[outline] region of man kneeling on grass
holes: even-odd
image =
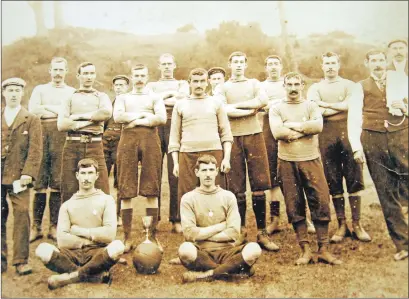
[[[41,243],[36,250],[36,254],[47,268],[61,274],[51,276],[48,280],[48,289],[55,289],[72,283],[83,282],[106,282],[110,281],[109,269],[117,262],[125,247],[121,241],[115,240],[117,224],[116,211],[116,205],[114,199],[100,190],[95,188],[95,182],[98,178],[98,162],[92,159],[87,158],[79,161],[76,174],[79,184],[79,191],[67,201],[63,203],[60,209],[57,228],[57,238],[58,248],[48,243]]]
[[[183,232],[186,242],[182,243],[178,251],[181,262],[189,271],[183,274],[183,282],[203,281],[224,278],[232,274],[241,274],[249,277],[255,274],[253,266],[261,254],[261,247],[256,243],[252,242],[245,244],[240,240],[240,215],[238,211],[237,200],[233,193],[215,185],[215,180],[219,170],[215,157],[211,155],[203,155],[198,158],[195,167],[195,172],[200,182],[200,186],[184,195],[181,200],[181,221]]]

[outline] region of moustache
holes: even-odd
[[[385,69],[382,67],[377,67],[376,66],[375,71],[380,71]]]
[[[298,92],[297,91],[293,91],[289,93],[292,95],[293,94],[298,94]]]

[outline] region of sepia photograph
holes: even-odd
[[[408,1],[1,1],[1,298],[409,298],[408,221],[409,167]]]

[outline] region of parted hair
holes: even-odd
[[[77,74],[81,74],[82,68],[87,67],[85,66],[90,66],[90,65],[94,66],[96,65],[91,62],[82,62],[82,63],[78,65],[77,72]]]
[[[99,166],[97,161],[91,158],[85,158],[80,160],[77,165],[77,171],[78,173],[81,168],[87,168],[93,166],[95,168],[96,172],[98,172]]]
[[[195,169],[199,170],[198,169],[200,168],[200,164],[215,164],[217,168],[217,161],[215,157],[212,155],[206,154],[204,155],[199,156],[195,165]]]
[[[162,53],[159,57],[158,61],[160,64],[161,59],[167,57],[168,57],[172,58],[173,62],[175,62],[175,58],[172,54],[168,53],[164,53],[163,55]]]
[[[136,70],[147,69],[148,71],[148,68],[145,64],[139,63],[135,65],[131,68],[131,73]]]
[[[50,64],[50,68],[52,63],[57,63],[64,62],[67,70],[68,68],[68,63],[66,59],[62,57],[53,57],[51,60]]]
[[[236,56],[244,56],[245,58],[246,63],[247,61],[247,56],[244,52],[236,51],[232,53],[231,53],[229,57],[228,61],[231,62],[233,57]]]
[[[284,77],[284,83],[285,85],[286,81],[292,78],[297,78],[302,81],[300,82],[303,84],[305,83],[304,79],[302,75],[296,72],[291,72],[287,73]]]
[[[386,59],[387,55],[386,52],[380,49],[372,49],[366,53],[365,56],[366,60],[369,60],[370,56],[379,54],[383,54],[385,57]]]
[[[266,66],[269,59],[275,59],[279,60],[280,64],[282,64],[282,60],[280,56],[276,55],[270,55],[267,57],[266,58],[264,62],[265,66]]]
[[[331,51],[327,52],[321,55],[321,59],[323,63],[324,58],[335,57],[336,57],[338,62],[340,62],[340,55],[334,52],[329,52]]]
[[[189,83],[191,81],[191,77],[194,75],[200,75],[198,76],[206,75],[206,78],[208,78],[208,72],[203,68],[196,68],[190,71],[188,79]]]

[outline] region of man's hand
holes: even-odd
[[[221,163],[221,172],[226,173],[228,173],[229,172],[231,168],[230,161],[227,159],[223,159]]]
[[[323,101],[318,101],[317,103],[320,107],[325,108],[330,108],[331,105],[330,104]]]
[[[128,123],[128,124],[123,127],[125,129],[133,128],[137,126],[138,124],[138,120],[140,119],[135,119],[137,120],[133,120],[133,121]]]
[[[359,150],[355,151],[353,156],[356,163],[361,164],[363,164],[365,161],[365,156],[363,151],[362,150]]]
[[[407,113],[407,107],[404,103],[403,101],[394,101],[393,103],[392,101],[391,107],[395,109],[399,109],[403,112],[401,113]]]
[[[293,131],[288,137],[287,141],[290,142],[294,141],[304,136],[305,135],[301,133],[296,131]]]
[[[21,175],[20,179],[20,183],[22,187],[26,186],[32,183],[32,177],[27,175]]]
[[[79,115],[73,114],[69,116],[69,120],[70,119],[74,121],[79,120],[80,119]]]
[[[178,177],[179,175],[179,164],[174,164],[173,173],[175,177]]]

